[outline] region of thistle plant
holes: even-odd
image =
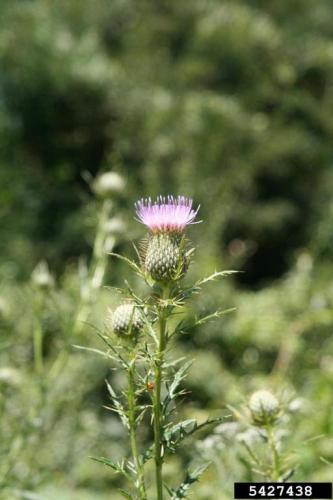
[[[191,199],[181,197],[160,197],[155,201],[148,199],[136,202],[136,219],[148,228],[148,234],[137,250],[138,262],[116,254],[110,254],[125,261],[147,286],[147,294],[141,299],[126,280],[124,290],[120,290],[125,300],[109,315],[104,331],[97,332],[107,347],[105,351],[92,350],[108,358],[127,374],[127,389],[117,395],[110,382],[106,383],[113,404],[110,409],[119,415],[129,434],[131,457],[118,462],[103,458],[95,458],[122,474],[132,485],[131,492],[121,490],[125,498],[146,499],[151,487],[146,478],[145,465],[153,460],[155,472],[154,486],[156,493],[152,498],[163,499],[166,491],[172,499],[185,498],[192,483],[196,482],[208,464],[202,464],[196,470],[188,471],[179,487],[167,486],[163,473],[163,466],[169,454],[176,453],[183,439],[206,427],[211,430],[222,418],[209,419],[199,424],[195,419],[175,421],[176,400],[185,393],[182,383],[191,364],[191,360],[172,358],[172,347],[174,339],[191,328],[223,315],[226,311],[219,310],[189,322],[185,317],[186,302],[201,291],[204,284],[231,273],[232,271],[217,272],[188,286],[183,281],[192,259],[194,249],[184,233],[188,225],[197,223],[196,219],[199,208],[193,208]],[[140,427],[149,424],[149,418],[153,428],[153,442],[144,446],[138,439]]]
[[[293,475],[295,470],[294,457],[288,451],[284,450],[283,441],[288,434],[286,424],[289,420],[287,413],[288,406],[268,390],[258,390],[252,394],[243,414],[235,412],[240,421],[247,423],[247,429],[238,435],[238,440],[245,448],[247,453],[247,457],[246,461],[253,472],[272,482],[285,482]]]
[[[81,259],[79,263],[80,293],[78,306],[74,321],[74,333],[80,333],[85,323],[89,317],[91,310],[97,299],[98,292],[102,286],[107,268],[107,258],[108,252],[112,251],[120,233],[124,231],[124,224],[118,216],[111,217],[116,205],[117,197],[122,193],[125,187],[125,180],[119,173],[110,171],[112,172],[106,172],[98,176],[91,185],[91,187],[96,196],[99,205],[97,225],[90,263],[87,265],[86,261]]]
[[[35,292],[34,295],[33,307],[34,315],[33,341],[34,361],[34,367],[37,374],[42,374],[44,361],[43,358],[43,328],[42,321],[47,295],[54,286],[54,279],[49,270],[47,262],[41,260],[37,265],[33,271],[31,277],[32,284]]]

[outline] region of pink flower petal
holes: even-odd
[[[192,209],[192,199],[181,196],[175,198],[172,196],[163,197],[159,196],[156,201],[152,202],[151,198],[139,200],[135,205],[136,207],[136,211],[139,221],[146,225],[152,232],[183,232],[186,226],[193,223],[199,209],[199,206],[196,210]]]

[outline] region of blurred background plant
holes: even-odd
[[[236,407],[254,391],[270,386],[278,395],[282,389],[294,391],[303,405],[290,421],[294,442],[309,442],[301,448],[294,479],[328,480],[332,477],[333,448],[332,387],[333,376],[332,303],[333,210],[332,201],[333,5],[329,0],[271,0],[158,2],[119,0],[91,2],[31,0],[2,0],[0,10],[0,184],[1,214],[0,237],[0,360],[1,456],[0,479],[3,499],[20,498],[108,498],[120,480],[88,459],[88,455],[121,457],[126,439],[117,422],[101,406],[108,403],[104,380],[108,375],[116,387],[123,383],[102,360],[74,350],[72,344],[97,345],[89,322],[102,326],[108,307],[118,298],[102,285],[118,286],[128,271],[122,263],[113,262],[110,269],[105,251],[132,255],[128,240],[140,237],[132,216],[132,204],[138,197],[181,192],[194,198],[206,223],[193,236],[197,261],[190,271],[194,279],[216,268],[243,270],[230,280],[212,285],[209,297],[192,303],[197,312],[235,306],[238,310],[218,323],[195,327],[175,347],[197,359],[186,383],[193,403],[184,416],[205,418],[229,404]],[[212,466],[195,488],[195,498],[216,498],[216,487],[222,500],[231,495]],[[244,481],[249,476],[235,446],[223,448],[223,471],[233,464],[233,478]],[[180,458],[169,460],[167,473],[175,478],[181,466],[196,460],[190,444]]]

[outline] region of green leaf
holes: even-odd
[[[152,458],[153,458],[154,454],[154,444],[152,445],[140,455],[140,459],[144,465],[144,463],[145,463]]]
[[[105,383],[106,381],[107,388],[114,405],[114,408],[108,408],[115,412],[119,415],[124,426],[129,429],[129,422],[127,417],[126,412],[118,397],[114,391],[110,383],[106,380]]]
[[[172,378],[172,382],[170,386],[167,386],[168,390],[168,393],[163,403],[163,411],[165,412],[170,402],[178,396],[184,393],[181,389],[181,391],[176,391],[179,386],[181,382],[185,377],[188,370],[192,364],[194,360],[191,360],[187,362],[176,371]]]
[[[126,491],[122,489],[118,489],[118,490],[123,497],[130,500],[134,500],[134,497],[131,495]]]
[[[95,348],[93,348],[77,345],[73,345],[71,346],[77,349],[91,352],[102,356],[103,357],[110,357],[108,353]]]
[[[142,270],[138,264],[130,259],[117,253],[111,252],[109,255],[113,256],[127,263],[132,270],[140,277],[141,277],[150,288],[152,287],[152,283],[151,283],[146,275]]]
[[[174,489],[168,490],[171,492],[171,496],[172,500],[177,500],[187,498],[191,485],[198,481],[201,475],[203,474],[210,464],[209,462],[198,467],[194,470],[192,472],[188,471],[187,472],[184,480],[181,484],[176,490]]]
[[[332,462],[328,460],[324,457],[320,456],[319,459],[321,461],[327,465],[332,466],[333,466],[333,462]]]
[[[158,339],[155,331],[154,328],[149,320],[146,315],[147,314],[142,314],[142,318],[147,329],[148,333],[153,339],[156,344],[157,346],[158,344]]]
[[[104,457],[89,457],[93,460],[104,464],[110,467],[117,472],[121,472],[119,464],[116,463],[111,460]]]
[[[214,281],[218,278],[221,278],[240,272],[236,270],[226,270],[224,271],[216,271],[207,277],[203,278],[195,283],[196,288],[197,287],[201,287],[202,285],[212,281]]]
[[[188,419],[183,421],[176,424],[171,425],[164,430],[163,437],[165,442],[166,448],[169,452],[175,453],[177,447],[183,439],[193,433],[197,423],[195,419]]]
[[[113,353],[114,355],[114,359],[121,364],[121,366],[125,369],[129,368],[128,367],[128,363],[111,343],[106,335],[104,335],[98,331],[96,331],[96,332],[99,337],[108,347]]]
[[[195,322],[193,326],[203,325],[212,319],[219,318],[226,314],[233,312],[237,309],[233,307],[225,310],[218,310],[206,316],[196,319]]]
[[[187,357],[183,356],[179,358],[178,358],[175,360],[174,360],[164,363],[164,367],[167,368],[169,368],[175,366],[177,364],[178,364],[186,359],[186,358]]]
[[[167,426],[164,430],[163,437],[165,446],[165,450],[170,453],[174,453],[184,439],[190,436],[196,432],[210,425],[216,425],[222,422],[225,417],[216,417],[218,418],[208,419],[199,425],[195,419],[188,419],[183,421],[176,424]]]
[[[295,471],[295,469],[293,468],[288,470],[278,479],[281,479],[281,482],[285,482],[289,481],[290,478],[294,475]]]
[[[179,294],[176,298],[178,304],[182,304],[185,300],[189,298],[193,295],[198,294],[201,289],[203,285],[209,282],[214,281],[219,278],[222,278],[240,272],[235,270],[227,270],[225,271],[216,271],[210,275],[195,282],[192,286],[185,289],[181,290]]]
[[[123,260],[125,262],[136,272],[141,275],[142,274],[141,270],[137,264],[135,262],[124,256],[113,252],[112,251],[109,255],[113,256],[119,259],[119,260]]]
[[[123,368],[127,368],[128,364],[126,361],[112,344],[109,340],[108,336],[103,333],[100,329],[93,325],[87,322],[82,322],[93,329],[97,336],[102,340],[104,344],[108,347],[109,351],[104,352],[100,350],[82,346],[74,345],[73,347],[83,350],[89,351],[94,353],[99,354],[121,364]]]
[[[198,318],[194,318],[194,321],[188,321],[182,320],[176,327],[172,335],[173,336],[179,334],[185,334],[186,332],[191,330],[197,326],[200,326],[214,319],[219,318],[229,313],[234,312],[237,308],[231,308],[223,310],[218,310],[208,315]]]
[[[121,462],[114,462],[111,460],[104,457],[88,457],[95,461],[103,464],[111,468],[117,473],[121,474],[126,477],[129,481],[133,482],[133,479],[130,474],[126,471],[125,467],[126,465],[124,460]]]

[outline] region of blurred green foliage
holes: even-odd
[[[333,449],[332,388],[333,216],[332,194],[333,128],[333,6],[330,0],[161,1],[101,0],[94,2],[31,0],[2,0],[0,8],[0,217],[0,316],[1,454],[7,458],[0,469],[0,484],[6,488],[3,499],[30,498],[25,491],[40,492],[41,498],[109,498],[119,480],[98,464],[89,462],[88,455],[121,456],[126,440],[116,420],[101,406],[108,403],[103,378],[112,376],[115,384],[123,384],[102,360],[75,350],[72,344],[99,344],[89,326],[76,331],[74,321],[79,307],[83,268],[78,273],[78,259],[84,255],[89,262],[101,207],[91,188],[91,180],[100,172],[114,168],[128,179],[126,190],[113,207],[125,219],[129,229],[118,241],[116,251],[131,254],[130,238],[138,239],[144,233],[133,219],[133,204],[139,197],[170,193],[191,195],[201,206],[202,225],[192,227],[190,235],[197,247],[196,261],[191,270],[192,277],[201,276],[217,268],[242,270],[236,277],[211,286],[202,302],[192,304],[197,311],[236,306],[238,310],[224,319],[193,331],[179,341],[177,349],[197,359],[187,382],[192,402],[181,410],[191,416],[218,412],[228,404],[239,405],[252,391],[268,385],[276,391],[288,389],[304,401],[301,411],[291,420],[292,439],[300,455],[297,479],[329,480],[332,475]],[[229,499],[233,481],[248,478],[235,448],[217,460],[218,474],[211,467],[195,490],[195,498],[215,499],[220,477],[229,477],[219,499]],[[57,283],[48,291],[37,291],[30,281],[31,272],[42,258],[48,261]],[[102,289],[91,305],[89,321],[101,326],[107,307],[118,300],[112,292]],[[34,367],[33,338],[37,327],[42,330],[45,364],[43,377]],[[124,265],[111,261],[105,283],[119,286],[128,275]],[[188,462],[194,459],[190,443],[183,456],[170,462],[170,478],[177,474],[178,460]]]

